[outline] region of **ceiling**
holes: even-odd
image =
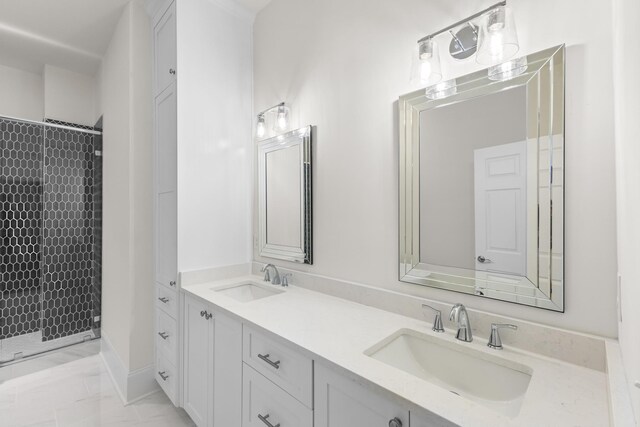
[[[239,3],[243,5],[253,12],[255,14],[257,13],[265,7],[271,0],[235,0]]]
[[[124,7],[131,0],[0,0],[0,64],[41,73],[45,63],[85,74],[93,75],[98,71],[102,57],[107,49],[113,33]],[[267,5],[271,0],[234,0],[255,14]]]
[[[50,64],[86,74],[94,74],[99,68],[101,59],[105,52],[123,9],[130,0],[0,0],[0,63],[40,73],[44,64]]]

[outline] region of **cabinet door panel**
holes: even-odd
[[[225,316],[214,313],[214,353],[215,357],[214,370],[214,385],[213,398],[214,402],[213,421],[214,426],[240,427],[241,423],[242,411],[242,324]]]
[[[177,111],[176,84],[172,85],[155,98],[155,130],[156,152],[156,184],[158,193],[175,192],[177,188]]]
[[[155,74],[155,80],[156,84],[154,93],[159,93],[171,84],[175,80],[176,60],[176,48],[177,50],[176,36],[175,1],[168,9],[154,28]],[[175,71],[172,74],[171,70]]]
[[[209,310],[207,306],[191,298],[185,298],[184,303],[184,366],[183,370],[184,392],[184,408],[198,427],[208,426],[209,419],[211,388],[213,384],[213,357],[212,346],[213,340],[212,333],[213,329],[211,325],[214,319],[207,319],[202,316],[202,312]]]
[[[333,372],[322,365],[316,364],[315,373],[315,398],[314,427],[387,427],[392,419],[397,418],[404,427],[409,427],[409,411],[349,379]]]
[[[156,229],[156,260],[155,264],[156,272],[156,281],[168,287],[170,282],[176,281],[177,273],[177,207],[176,192],[157,194]]]

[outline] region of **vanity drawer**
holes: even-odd
[[[172,365],[177,365],[177,357],[178,337],[176,320],[171,317],[162,310],[156,310],[156,346],[157,352],[162,354]]]
[[[162,354],[158,354],[156,360],[156,367],[155,378],[166,394],[175,405],[177,403],[178,389],[178,372],[175,366],[166,359]]]
[[[313,408],[312,393],[313,361],[292,348],[244,325],[243,330],[243,361],[249,365],[304,404],[309,408]]]
[[[161,309],[170,316],[175,319],[178,313],[178,295],[176,290],[168,288],[160,284],[156,284],[156,306]]]
[[[313,427],[313,415],[312,411],[248,365],[243,363],[243,402],[242,427],[268,427],[268,425],[286,427]]]

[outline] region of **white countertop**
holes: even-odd
[[[448,329],[444,335],[433,332],[429,323],[294,286],[283,288],[285,292],[265,298],[243,303],[211,290],[237,283],[253,282],[264,285],[262,279],[253,275],[185,286],[182,291],[211,303],[224,312],[281,337],[305,351],[312,353],[315,360],[335,365],[374,385],[379,386],[406,403],[420,407],[462,426],[589,426],[600,427],[610,425],[607,391],[607,377],[605,373],[511,348],[498,351],[487,348],[485,338],[475,338],[471,344],[455,341],[454,332]],[[520,363],[532,368],[533,374],[519,414],[514,418],[509,418],[462,397],[456,396],[446,390],[365,355],[364,351],[401,329],[412,329],[461,346],[470,346],[475,350]]]

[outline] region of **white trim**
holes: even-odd
[[[245,6],[233,0],[208,0],[213,4],[219,7],[225,11],[244,21],[249,25],[252,26],[254,22],[256,15],[255,13]]]
[[[144,8],[147,14],[152,20],[152,27],[154,27],[157,22],[162,16],[170,6],[173,0],[145,0]]]
[[[154,365],[152,365],[132,371],[128,371],[128,369],[114,349],[110,341],[103,331],[101,339],[101,348],[100,355],[105,365],[107,371],[115,387],[120,398],[126,406],[160,390],[154,375]]]

